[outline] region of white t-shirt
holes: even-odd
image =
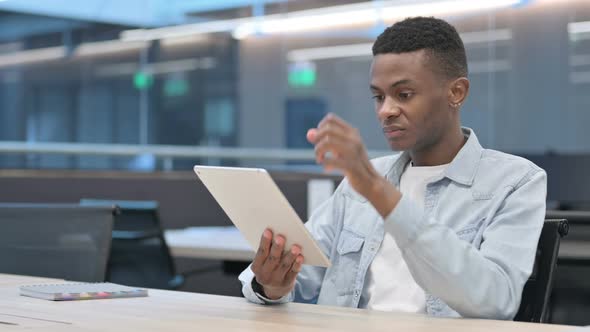
[[[385,232],[384,239],[379,250],[369,268],[364,288],[363,299],[364,297],[367,309],[387,311],[397,311],[415,313],[424,313],[426,304],[424,291],[414,280],[392,235]],[[406,168],[400,179],[400,190],[402,194],[424,205],[426,186],[435,177],[439,177],[445,170],[449,164],[436,166],[416,167],[410,163]]]

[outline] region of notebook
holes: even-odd
[[[144,297],[148,296],[148,290],[136,288],[105,282],[106,283],[75,283],[53,284],[30,285],[20,286],[20,295],[36,298],[57,301],[100,299],[119,298],[140,297]]]

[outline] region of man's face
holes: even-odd
[[[395,54],[379,54],[374,57],[370,71],[371,79],[370,87],[375,103],[375,109],[385,136],[391,148],[396,151],[407,150],[419,151],[428,149],[438,142],[447,130],[450,130],[453,119],[453,112],[449,109],[447,83],[440,75],[435,73],[425,50],[420,50],[414,52]]]

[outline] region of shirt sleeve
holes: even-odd
[[[539,169],[531,169],[514,187],[508,188],[504,198],[493,218],[488,224],[483,233],[484,240],[479,249],[462,239],[450,228],[437,222],[434,218],[426,217],[423,208],[404,196],[393,211],[385,218],[385,231],[393,235],[401,251],[406,263],[415,280],[425,291],[440,298],[463,317],[471,317],[508,320],[513,319],[519,308],[523,287],[531,273],[536,253],[537,244],[544,221],[547,181],[545,172]]]

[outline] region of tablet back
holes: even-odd
[[[294,244],[301,246],[304,259],[304,264],[327,267],[330,263],[306,228],[297,214],[265,169],[200,166],[196,165],[193,169],[203,183],[231,220],[240,231],[254,250],[258,248],[262,234],[266,228],[270,228],[275,235],[280,234],[286,238],[286,250]]]

